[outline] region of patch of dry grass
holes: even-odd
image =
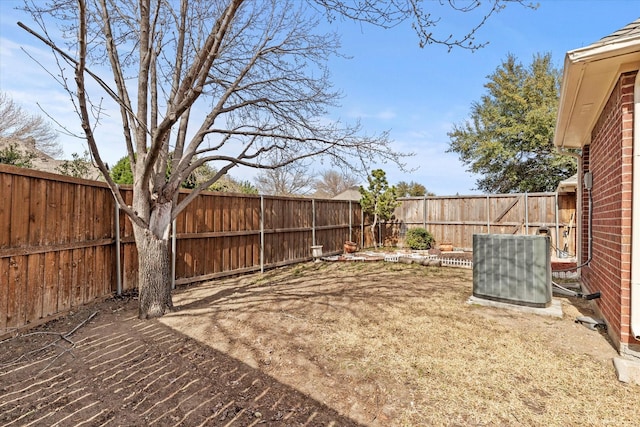
[[[640,402],[640,387],[618,383],[608,356],[614,353],[599,334],[573,323],[573,318],[555,319],[466,304],[472,289],[471,271],[451,268],[426,268],[421,266],[387,263],[309,263],[303,265],[196,287],[177,293],[175,302],[184,307],[177,315],[166,316],[166,323],[271,374],[282,382],[292,385],[367,425],[421,426],[428,425],[528,425],[565,426],[638,425],[637,406]],[[595,347],[604,349],[604,357],[593,356]]]

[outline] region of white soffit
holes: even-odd
[[[637,30],[640,26],[640,19],[616,33],[586,47],[570,51],[566,53],[554,141],[555,146],[566,148],[579,148],[590,142],[590,134],[597,119],[621,73],[640,69],[640,34]],[[626,34],[622,31],[629,28],[633,29]]]

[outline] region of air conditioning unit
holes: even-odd
[[[473,295],[478,298],[534,307],[547,307],[551,305],[552,291],[550,238],[545,236],[482,234],[474,234],[473,239]]]

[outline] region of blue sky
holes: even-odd
[[[530,10],[514,4],[492,17],[477,35],[477,41],[488,41],[489,45],[476,52],[455,49],[448,53],[445,47],[435,45],[419,48],[417,37],[408,24],[388,30],[347,22],[338,22],[334,25],[342,36],[342,52],[351,59],[335,58],[330,63],[335,87],[343,92],[342,106],[332,112],[332,117],[347,121],[360,120],[365,131],[373,133],[389,130],[396,150],[416,153],[406,161],[413,172],[402,172],[392,165],[379,165],[384,169],[391,184],[401,181],[420,183],[438,195],[479,194],[475,187],[476,177],[468,172],[455,153],[446,153],[449,143],[447,134],[454,125],[468,118],[472,103],[484,95],[487,76],[497,68],[508,53],[512,53],[524,64],[529,64],[535,54],[550,52],[557,67],[562,67],[566,52],[592,43],[640,17],[640,0],[549,0],[540,2],[538,10]],[[20,2],[13,0],[0,0],[0,90],[6,92],[26,110],[41,114],[37,102],[59,121],[77,129],[69,99],[56,88],[52,80],[22,51],[21,47],[36,55],[47,51],[15,24],[19,19],[28,22],[28,18],[12,8]],[[435,31],[462,32],[469,26],[470,15],[454,17],[445,14]],[[85,151],[81,140],[60,136],[68,159],[72,153]],[[112,165],[124,154],[124,149],[103,149],[103,158]],[[239,179],[252,179],[255,173],[233,171],[232,176]],[[114,127],[112,137],[114,147],[121,132]],[[436,9],[435,14],[446,13],[445,9]]]

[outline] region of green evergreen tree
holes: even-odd
[[[118,184],[133,184],[133,175],[130,163],[128,156],[124,156],[118,161],[110,171],[110,174],[114,182]]]
[[[412,197],[431,196],[435,196],[435,193],[428,191],[424,185],[412,181],[408,183],[404,181],[400,181],[396,186],[397,197]]]
[[[118,161],[110,171],[110,174],[115,183],[120,184],[133,184],[134,179],[130,161],[128,156],[124,156]],[[210,167],[204,164],[203,166],[199,167],[197,171],[189,175],[181,184],[181,188],[191,189],[196,188],[198,181],[198,173],[204,176],[208,176],[213,174]],[[171,162],[168,162],[167,173],[167,178],[169,178],[171,173]]]
[[[391,218],[395,209],[398,205],[396,190],[394,186],[389,186],[386,177],[386,173],[381,169],[374,169],[368,177],[368,188],[366,189],[362,186],[358,187],[362,197],[360,203],[363,211],[373,216],[373,220],[371,228],[372,239],[375,247],[377,247],[375,231],[379,221],[386,221]]]
[[[248,181],[238,181],[229,176],[224,175],[208,188],[209,191],[230,192],[248,194],[258,194],[258,189]],[[128,156],[123,156],[110,171],[112,179],[118,184],[133,184],[133,175]],[[191,174],[187,178],[181,185],[182,188],[193,189],[197,187],[200,183],[206,181],[215,175],[217,171],[207,164],[200,166]],[[170,162],[167,171],[168,176],[171,172]]]
[[[477,181],[477,188],[489,193],[535,192],[554,191],[560,181],[576,173],[575,159],[556,153],[553,143],[561,75],[559,70],[553,67],[550,53],[534,55],[532,63],[527,67],[518,62],[514,55],[509,55],[489,78],[485,86],[487,92],[479,102],[473,102],[471,116],[467,121],[458,125],[448,134],[451,140],[448,152],[456,152],[462,162],[468,166],[470,172],[482,175]]]

